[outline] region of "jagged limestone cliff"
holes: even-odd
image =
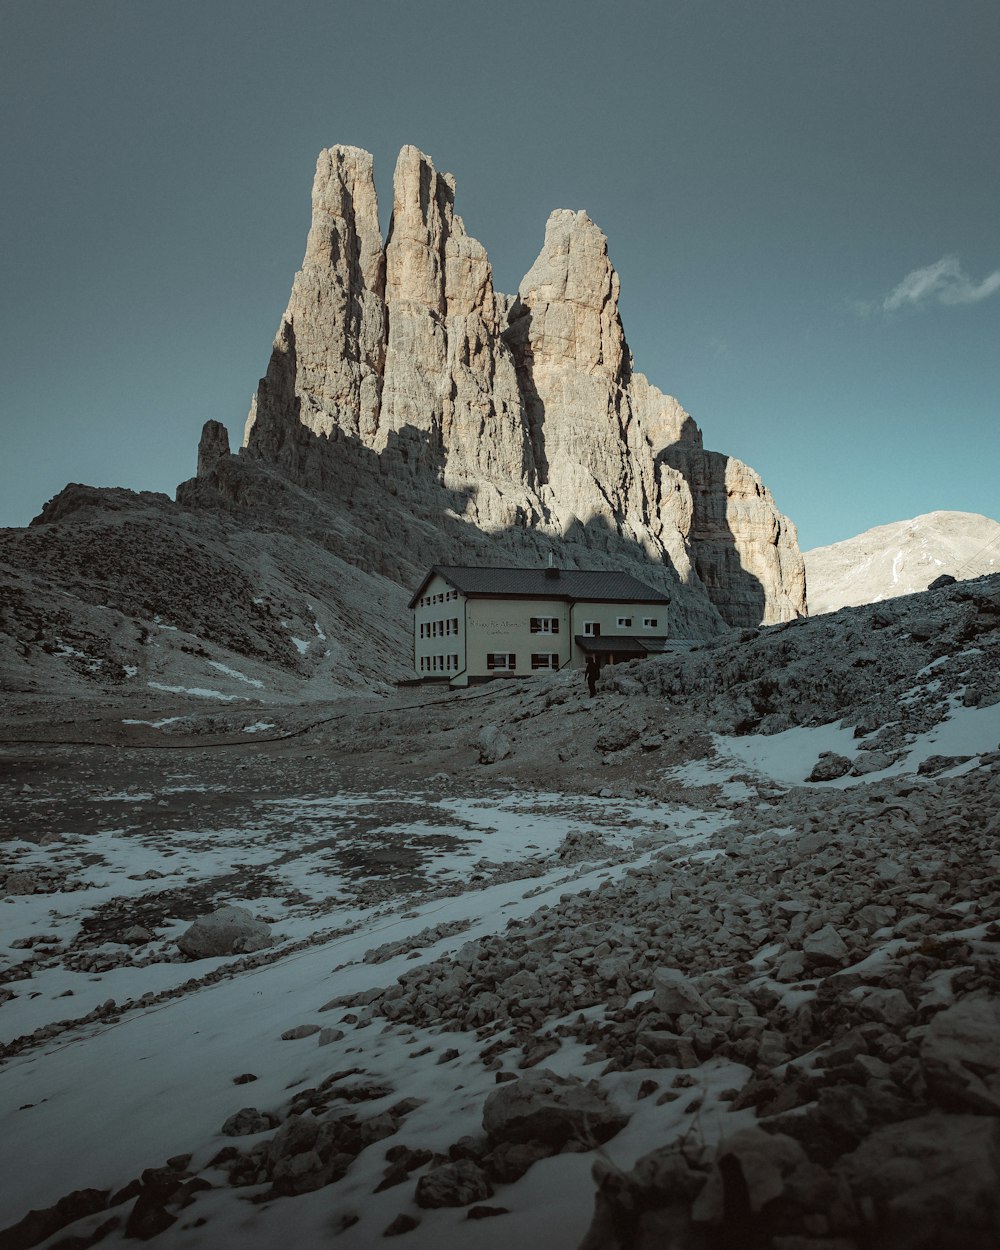
[[[304,258],[247,421],[241,471],[226,463],[211,435],[199,484],[186,484],[178,498],[188,503],[261,494],[246,482],[251,465],[334,499],[350,500],[359,529],[367,508],[388,565],[405,577],[408,560],[391,560],[392,544],[414,557],[408,514],[425,523],[424,560],[530,562],[549,549],[567,563],[623,566],[675,595],[674,630],[702,633],[793,618],[805,612],[805,584],[795,532],[753,470],[731,458],[703,450],[700,429],[680,405],[635,371],[618,310],[619,279],[609,259],[606,238],[585,213],[558,209],[549,219],[542,251],[513,298],[495,292],[488,256],[454,212],[455,182],[414,147],[402,148],[395,171],[392,221],[384,247],[379,230],[372,157],[355,147],[334,147],[319,156],[313,190],[313,218]]]

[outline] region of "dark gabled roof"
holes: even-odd
[[[669,647],[669,640],[665,637],[622,635],[608,635],[599,636],[579,635],[575,636],[575,641],[585,654],[626,656],[631,655],[640,656],[665,652]]]
[[[422,582],[409,602],[410,609],[415,606],[433,575],[438,574],[464,595],[475,597],[544,598],[582,601],[630,602],[652,604],[668,604],[671,596],[641,582],[627,573],[604,570],[558,570],[558,576],[550,575],[555,571],[542,568],[490,568],[434,565]]]

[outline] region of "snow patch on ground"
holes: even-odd
[[[838,723],[816,727],[797,727],[771,736],[751,735],[736,737],[713,734],[718,755],[724,759],[739,761],[747,768],[784,784],[804,784],[822,752],[833,752],[854,760],[860,745],[851,727],[843,727]],[[904,756],[891,767],[859,777],[845,776],[828,781],[808,784],[840,789],[870,783],[874,780],[916,772],[922,762],[934,755],[974,757],[968,762],[945,774],[950,775],[973,768],[979,755],[1000,749],[1000,704],[984,707],[963,707],[957,694],[949,698],[950,711],[937,725],[912,739]],[[678,770],[692,777],[710,778],[713,766],[702,760]]]
[[[319,641],[326,641],[327,637],[315,615],[313,623]],[[308,609],[315,614],[315,606],[310,604]]]
[[[951,708],[949,715],[935,727],[916,737],[900,770],[913,771],[926,759],[933,755],[956,756],[967,755],[973,757],[1000,749],[1000,703],[987,707],[964,707],[954,695],[950,700]]]
[[[255,679],[247,676],[241,672],[230,667],[218,661],[212,660],[208,660],[209,665],[221,672],[236,679],[258,688],[263,688],[264,684],[261,680]]]
[[[725,798],[732,801],[740,801],[755,797],[757,793],[743,781],[732,777],[732,767],[720,762],[706,759],[698,759],[664,770],[664,777],[687,788],[707,786],[717,786]]]
[[[712,736],[719,757],[739,761],[745,768],[786,784],[803,784],[811,772],[822,752],[832,752],[853,758],[859,749],[852,727],[842,727],[838,722],[816,727],[797,727],[772,735],[749,735],[736,737],[718,734]],[[836,783],[813,783],[830,786]]]
[[[90,656],[66,643],[59,640],[55,655],[82,660],[89,670],[93,673],[98,672],[104,664],[104,659]]]
[[[214,699],[227,702],[239,700],[241,696],[225,693],[212,689],[196,687],[192,688],[179,686],[173,686],[149,680],[146,684],[151,688],[166,692],[178,694],[186,694],[198,697]]]

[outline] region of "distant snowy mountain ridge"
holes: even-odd
[[[1000,523],[983,515],[954,511],[934,511],[915,518],[873,528],[853,538],[803,553],[806,567],[809,614],[823,613],[922,591],[944,573],[962,581],[1000,570]]]

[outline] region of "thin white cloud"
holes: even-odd
[[[883,312],[893,313],[909,307],[917,308],[934,302],[953,306],[978,303],[1000,291],[1000,270],[996,270],[978,283],[965,273],[956,256],[946,255],[934,264],[912,271],[882,300],[879,306]]]

